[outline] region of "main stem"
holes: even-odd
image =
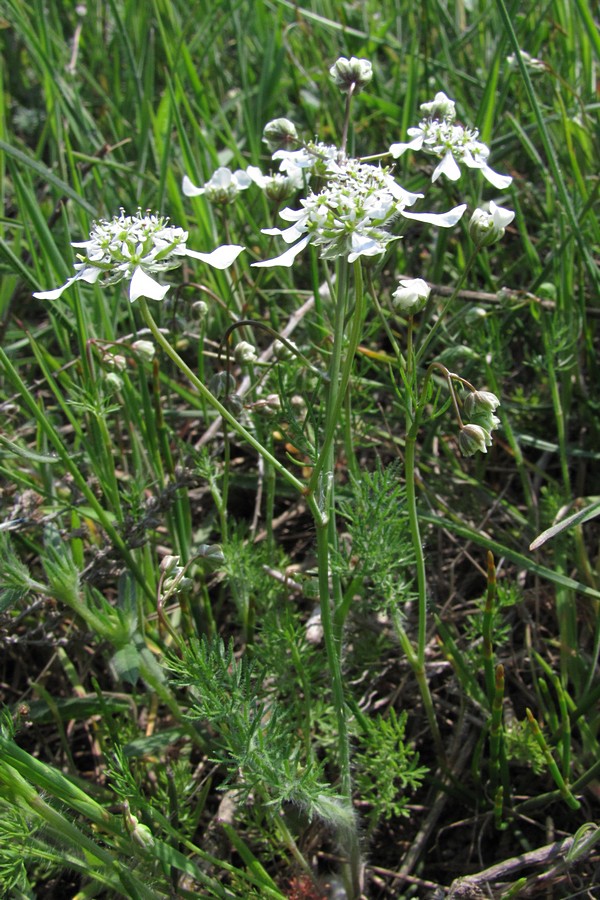
[[[344,356],[344,329],[349,308],[349,267],[345,259],[338,262],[336,301],[332,352],[329,365],[329,380],[326,401],[324,438],[309,483],[309,492],[317,495],[319,514],[315,519],[317,542],[320,608],[324,639],[331,681],[333,703],[336,716],[341,793],[351,809],[352,802],[352,787],[347,712],[342,672],[343,596],[339,574],[331,571],[331,550],[337,546],[335,499],[335,436],[338,429],[351,374],[353,361],[359,342],[364,314],[364,293],[360,262],[354,265],[355,306],[352,314],[348,345]],[[360,850],[356,826],[339,835],[341,848],[349,860],[344,875],[349,898],[358,898],[360,894]]]

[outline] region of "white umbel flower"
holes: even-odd
[[[425,116],[417,127],[408,128],[409,142],[395,143],[390,146],[390,152],[394,158],[398,158],[408,150],[423,151],[438,157],[440,161],[432,175],[433,183],[442,175],[455,182],[460,176],[460,163],[470,168],[479,169],[484,177],[497,189],[503,189],[509,186],[512,181],[511,177],[497,173],[487,165],[490,150],[484,143],[478,140],[479,133],[477,129],[471,129],[455,123],[455,104],[443,92],[439,92],[431,103],[421,104],[421,109]]]
[[[318,193],[312,193],[300,201],[302,208],[297,210],[286,208],[280,212],[281,218],[293,224],[284,229],[265,229],[263,233],[281,236],[291,247],[278,257],[252,264],[259,267],[291,266],[299,253],[310,243],[318,248],[321,256],[326,259],[345,257],[350,263],[362,256],[374,256],[384,252],[389,242],[398,239],[387,230],[397,216],[450,228],[460,219],[466,207],[462,205],[443,214],[407,212],[406,208],[414,204],[423,195],[408,192],[398,185],[387,169],[363,163],[355,159],[345,159],[338,162],[330,159],[326,186]]]
[[[224,245],[207,254],[188,249],[186,245],[188,233],[181,228],[168,225],[168,218],[138,211],[136,215],[126,215],[122,209],[119,215],[110,220],[100,220],[94,224],[87,241],[71,243],[73,247],[80,248],[83,252],[77,254],[78,261],[74,265],[76,273],[60,287],[52,290],[36,292],[32,295],[38,299],[55,300],[75,282],[80,281],[91,284],[101,281],[104,285],[112,285],[125,280],[129,281],[129,298],[132,302],[141,297],[157,300],[162,300],[169,289],[169,285],[162,285],[154,276],[180,266],[184,258],[197,259],[215,268],[224,269],[231,265],[244,248],[238,245]]]

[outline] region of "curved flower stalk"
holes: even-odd
[[[422,104],[420,108],[425,115],[417,127],[408,128],[408,134],[411,139],[404,143],[395,143],[390,146],[390,152],[394,158],[398,158],[408,150],[422,150],[441,159],[431,176],[434,183],[443,174],[452,181],[456,181],[460,176],[460,164],[480,170],[485,178],[496,188],[503,189],[509,186],[512,181],[510,176],[498,174],[487,165],[490,150],[484,143],[478,140],[479,133],[477,129],[467,128],[455,122],[455,104],[443,92],[439,92],[431,103]]]
[[[241,191],[247,189],[252,182],[251,176],[242,170],[237,170],[233,173],[228,167],[219,167],[204,185],[199,187],[193,184],[187,175],[182,180],[182,191],[185,196],[191,197],[205,195],[211,203],[225,205],[233,202]]]
[[[126,215],[124,209],[110,221],[101,219],[93,225],[88,241],[73,242],[72,246],[86,251],[77,255],[78,262],[74,263],[76,274],[67,280],[61,287],[47,291],[36,292],[32,295],[38,299],[55,300],[75,282],[80,281],[91,284],[101,281],[104,285],[113,285],[125,280],[129,281],[129,298],[131,302],[143,297],[155,300],[162,300],[169,289],[169,285],[162,285],[154,276],[178,267],[185,258],[197,259],[217,269],[225,269],[231,265],[244,248],[239,245],[224,245],[207,254],[188,249],[186,245],[188,233],[181,228],[168,225],[168,218],[138,211],[136,215]]]
[[[397,216],[449,228],[458,222],[467,206],[463,204],[443,214],[407,212],[407,208],[424,195],[408,192],[397,184],[387,169],[363,163],[355,159],[346,159],[337,162],[332,159],[327,166],[329,175],[326,185],[319,193],[310,193],[308,197],[300,201],[302,208],[297,210],[286,208],[280,212],[281,219],[294,224],[285,229],[264,229],[263,233],[281,236],[291,247],[278,257],[252,264],[258,267],[291,266],[299,253],[310,243],[319,248],[321,256],[326,259],[345,258],[351,263],[363,256],[373,256],[384,252],[389,242],[399,239],[387,230]]]

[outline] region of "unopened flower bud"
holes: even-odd
[[[179,566],[180,556],[176,555],[166,555],[162,560],[160,566],[160,570],[163,574],[168,575],[173,574],[175,569]]]
[[[292,347],[296,347],[290,341],[284,342],[278,339],[273,342],[273,355],[277,360],[282,361],[290,359],[294,354]]]
[[[202,300],[198,300],[193,303],[191,308],[195,318],[198,322],[202,323],[207,316],[208,312],[208,304]]]
[[[279,118],[267,123],[263,131],[263,140],[267,145],[271,152],[281,149],[289,149],[295,146],[299,143],[299,139],[296,127],[292,121],[286,118]]]
[[[113,369],[117,371],[124,371],[127,366],[126,358],[120,354],[106,353],[103,357],[103,361],[107,368]]]
[[[132,345],[132,350],[146,362],[150,362],[154,359],[155,353],[155,347],[152,342],[145,340],[137,340]]]
[[[336,85],[343,93],[348,92],[352,87],[354,94],[359,93],[371,80],[373,75],[371,62],[365,59],[361,59],[353,57],[349,60],[344,57],[340,57],[330,69],[330,74]]]
[[[138,845],[144,849],[147,849],[153,847],[155,843],[154,837],[150,829],[144,824],[137,822],[134,826],[132,832],[132,838]]]
[[[218,399],[226,397],[234,392],[236,385],[235,378],[228,372],[222,371],[214,374],[210,379],[208,385],[209,389],[214,396]]]
[[[256,350],[254,346],[248,342],[244,341],[240,341],[236,346],[234,352],[234,357],[237,364],[240,365],[256,362],[257,358]]]
[[[480,426],[472,424],[466,424],[461,430],[459,436],[459,448],[464,456],[471,456],[478,452],[487,453],[487,447],[492,444],[491,435],[485,429]]]
[[[496,395],[487,391],[475,391],[468,394],[465,399],[463,405],[465,413],[469,419],[483,412],[488,413],[493,413],[500,405],[500,401]]]
[[[474,242],[481,247],[488,246],[503,238],[506,226],[512,222],[515,215],[514,211],[499,207],[492,200],[489,204],[489,212],[479,207],[475,210],[469,223],[469,233]]]
[[[435,96],[434,100],[430,102],[421,104],[420,109],[423,115],[431,119],[453,121],[456,115],[455,102],[447,97],[444,92],[438,92]]]
[[[418,313],[425,305],[432,289],[421,277],[415,279],[400,279],[399,286],[392,294],[394,309],[412,314]]]
[[[110,372],[106,375],[105,380],[106,384],[114,391],[120,391],[123,387],[123,381],[121,377],[115,372]]]

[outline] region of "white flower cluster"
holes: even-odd
[[[388,169],[363,163],[356,159],[330,160],[326,166],[327,178],[324,188],[318,193],[312,192],[300,202],[302,208],[297,210],[286,208],[280,214],[281,218],[294,224],[284,229],[264,229],[264,233],[281,236],[291,247],[278,257],[252,264],[259,267],[291,266],[299,253],[310,243],[319,248],[321,256],[327,260],[344,256],[350,263],[362,256],[372,256],[384,252],[389,242],[396,239],[388,230],[394,219],[399,216],[446,227],[455,225],[467,206],[461,205],[443,214],[406,212],[406,207],[411,206],[424,195],[407,192],[393,178]]]
[[[52,290],[33,293],[37,299],[56,300],[65,290],[77,281],[93,284],[100,280],[106,286],[129,280],[129,298],[132,302],[141,297],[158,300],[162,300],[169,289],[169,285],[161,285],[154,276],[179,266],[185,257],[197,259],[220,270],[229,267],[244,248],[238,245],[224,245],[209,253],[202,253],[188,249],[186,245],[188,233],[181,228],[168,225],[168,218],[138,211],[136,215],[126,215],[123,210],[111,220],[100,220],[94,224],[88,240],[83,242],[73,242],[72,246],[86,251],[76,255],[79,261],[74,264],[76,273],[60,287]]]
[[[403,143],[395,143],[390,146],[390,152],[394,158],[398,158],[408,150],[422,150],[441,159],[432,175],[432,182],[436,181],[442,174],[455,182],[460,176],[460,164],[481,171],[483,175],[495,188],[502,189],[507,188],[513,179],[509,176],[501,175],[490,168],[487,163],[490,151],[484,143],[478,140],[479,132],[475,129],[467,128],[455,122],[455,104],[443,92],[439,92],[431,103],[421,104],[421,110],[425,115],[419,125],[408,129],[410,141]]]

